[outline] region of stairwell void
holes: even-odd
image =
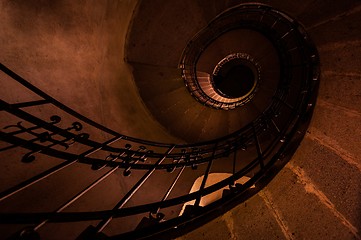
[[[226,97],[231,98],[237,98],[241,97],[245,98],[249,96],[255,90],[258,83],[258,79],[259,77],[255,66],[251,62],[247,62],[240,58],[232,59],[235,54],[231,54],[218,64],[213,72],[213,89]]]
[[[290,160],[304,136],[320,142],[334,152],[345,153],[320,135],[307,137],[307,131],[315,106],[322,73],[318,52],[305,25],[290,13],[303,12],[300,7],[275,1],[270,3],[206,2],[212,8],[206,12],[202,2],[180,3],[137,1],[120,2],[108,1],[95,7],[90,3],[85,4],[60,2],[31,4],[14,1],[1,1],[3,26],[1,42],[11,50],[2,50],[4,58],[1,62],[1,145],[0,150],[2,173],[0,200],[0,231],[5,239],[166,239],[173,238],[198,239],[204,228],[211,226],[215,238],[233,239],[269,236],[294,240],[293,225],[283,217],[285,213],[297,211],[298,207],[287,207],[288,201],[278,209],[275,195],[289,197],[293,189],[283,192],[292,180],[287,174],[298,179],[308,192],[301,193],[300,201],[310,201],[309,193],[317,197],[348,231],[343,236],[359,238],[356,220],[338,209],[297,164]],[[38,25],[27,32],[30,42],[41,41],[34,48],[24,49],[24,53],[33,54],[27,61],[11,54],[28,45],[17,39],[27,30],[25,18],[18,18],[26,12]],[[234,230],[254,220],[263,231]],[[346,153],[348,163],[357,168],[357,162],[352,155]],[[63,67],[71,55],[75,62],[60,70],[56,67]],[[247,217],[236,222],[233,212]],[[262,212],[249,212],[246,203]],[[313,15],[305,18],[306,25],[313,22]],[[184,236],[179,237],[210,221],[206,225]],[[76,41],[83,41],[84,45],[76,45]],[[78,79],[88,72],[88,78]],[[311,10],[315,3],[308,3]],[[120,26],[127,26],[121,30],[116,30]]]

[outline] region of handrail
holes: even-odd
[[[85,187],[52,212],[41,211],[33,213],[0,213],[0,223],[9,224],[32,224],[16,235],[21,237],[30,232],[34,233],[48,223],[96,220],[100,221],[97,227],[90,227],[83,232],[91,239],[101,233],[112,219],[122,217],[140,222],[137,229],[130,229],[125,233],[114,237],[147,237],[139,232],[141,228],[153,233],[173,230],[175,226],[183,229],[188,223],[241,196],[248,191],[250,186],[261,181],[266,173],[277,167],[278,159],[288,151],[288,146],[299,142],[301,138],[295,136],[297,131],[306,127],[311,114],[317,93],[319,74],[319,63],[317,51],[301,24],[286,14],[263,4],[251,3],[238,5],[220,14],[195,36],[183,52],[180,66],[188,90],[204,105],[228,110],[232,107],[224,102],[218,102],[205,94],[198,84],[195,67],[202,51],[222,33],[238,28],[250,28],[260,32],[269,38],[278,52],[281,63],[281,78],[271,103],[262,113],[244,127],[226,136],[208,141],[190,144],[163,143],[145,140],[124,135],[95,122],[58,101],[0,63],[0,70],[12,80],[21,84],[23,88],[29,90],[37,96],[35,100],[14,103],[0,100],[0,114],[10,115],[21,121],[7,123],[0,132],[0,139],[8,145],[0,149],[0,154],[5,154],[9,151],[27,150],[27,154],[22,153],[19,163],[26,167],[40,155],[60,159],[62,162],[20,182],[0,193],[0,202],[15,197],[20,192],[37,184],[53,175],[66,171],[72,166],[79,164],[90,164],[89,171],[97,171],[107,167],[108,171]],[[122,170],[121,180],[130,184],[129,177],[133,171],[141,172],[139,180],[118,200],[113,209],[100,211],[64,212],[63,210],[100,184],[112,174]],[[166,173],[170,182],[164,182],[164,190],[160,195],[158,200],[150,200],[143,204],[127,205],[139,193],[146,194],[150,190],[143,186],[151,182],[151,176],[159,176]],[[187,171],[191,173],[193,178],[204,175],[200,190],[191,193],[176,188],[185,181],[181,179]],[[205,207],[199,207],[201,198],[228,186],[231,194]],[[205,186],[211,170],[219,166],[223,166],[223,171],[232,173],[231,176],[210,186]],[[179,211],[183,204],[195,199],[195,204],[181,216],[172,216],[169,220],[165,220],[165,210],[173,208]],[[58,114],[47,118],[28,110],[34,108],[44,108],[55,107]],[[109,135],[105,140],[100,141],[93,137],[95,131],[100,131]],[[235,186],[235,181],[245,176],[252,176],[243,186]],[[250,157],[244,160],[241,154],[248,150]],[[268,16],[275,21],[266,22],[265,16]],[[288,28],[278,29],[279,23]],[[251,19],[255,13],[260,19]],[[244,167],[236,166],[240,161]],[[139,221],[139,214],[144,217]],[[65,128],[62,123],[70,126]],[[296,76],[296,69],[300,75]]]

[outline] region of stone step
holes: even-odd
[[[264,239],[266,235],[268,239],[360,239],[359,229],[361,228],[360,214],[361,210],[359,202],[361,177],[360,171],[346,162],[336,154],[308,137],[306,137],[290,162],[267,186],[256,195],[222,216],[178,239],[196,239],[203,236],[207,239],[241,239]]]
[[[310,137],[316,140],[324,145],[328,146],[354,163],[353,165],[357,167],[361,170],[361,160],[360,156],[361,152],[360,146],[361,142],[361,128],[360,124],[361,120],[361,115],[356,111],[334,105],[326,101],[319,99],[315,109],[314,116],[310,126]]]
[[[142,99],[147,105],[147,101],[151,100],[158,97],[162,97],[165,95],[184,87],[184,82],[181,76],[181,70],[175,67],[166,67],[150,65],[139,63],[132,63],[132,71],[134,78],[135,83]]]
[[[321,194],[317,186],[310,184],[301,177],[301,178],[296,174],[293,166],[296,165],[292,159],[290,164],[288,164],[272,181],[263,191],[270,200],[271,205],[277,210],[280,220],[285,227],[286,232],[289,237],[288,239],[353,239],[356,233],[352,233],[349,227],[344,224],[339,218],[335,216],[335,212],[331,210],[329,204],[325,204],[325,200],[319,197]]]
[[[213,220],[207,224],[181,237],[177,238],[179,240],[206,239],[211,240],[226,240],[233,239],[231,240],[242,239],[286,239],[283,234],[282,231],[273,215],[261,197],[256,195],[222,216]]]
[[[226,111],[222,110],[212,109],[208,109],[211,113],[208,119],[203,126],[204,127],[200,126],[201,128],[201,132],[202,132],[199,139],[202,141],[207,140],[209,140],[217,138],[222,137],[229,134],[229,117]]]
[[[306,136],[296,153],[293,157],[291,163],[286,166],[297,175],[298,180],[305,185],[305,189],[319,198],[320,202],[328,208],[333,213],[335,218],[342,222],[345,226],[350,228],[350,230],[361,229],[361,207],[360,203],[361,189],[361,170],[347,161],[343,155],[337,155],[342,153],[337,152],[324,145],[313,137],[312,129],[311,133]],[[318,189],[313,190],[309,188]]]

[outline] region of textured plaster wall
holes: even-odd
[[[164,133],[161,126],[151,118],[138,95],[137,89],[133,82],[131,71],[124,61],[124,47],[126,35],[133,11],[137,3],[137,0],[105,1],[68,1],[64,0],[46,1],[23,1],[1,0],[0,5],[0,46],[0,62],[61,102],[73,108],[88,117],[100,123],[124,134],[147,139],[166,141],[173,140],[170,136]],[[10,98],[16,98],[23,94],[11,88]],[[3,89],[2,98],[10,92]]]

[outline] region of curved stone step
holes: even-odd
[[[319,46],[323,65],[320,95],[310,133],[289,166],[280,173],[264,192],[236,208],[230,213],[199,230],[205,229],[204,234],[191,233],[183,239],[205,238],[211,239],[250,238],[278,238],[295,239],[299,238],[314,239],[326,238],[343,239],[360,239],[353,232],[352,225],[360,231],[359,219],[360,174],[357,170],[360,162],[360,121],[359,86],[360,16],[359,12],[352,13],[352,8],[360,5],[358,0],[334,1],[319,1],[307,0],[302,4],[286,1],[264,1],[295,15],[312,30],[312,36]],[[99,102],[106,106],[104,116],[108,117],[118,113],[117,117],[106,120],[132,134],[146,131],[155,132],[147,135],[158,137],[162,133],[145,113],[138,114],[141,108],[125,101],[131,99],[124,89],[134,89],[129,85],[117,82],[129,76],[125,66],[121,60],[123,41],[128,24],[126,20],[135,7],[123,3],[119,5],[113,3],[102,9],[103,5],[69,3],[69,12],[63,3],[48,4],[46,8],[37,8],[33,2],[24,1],[20,7],[14,7],[14,12],[2,11],[1,57],[27,78],[44,80],[35,83],[55,96],[78,107],[95,118],[101,117]],[[133,19],[136,32],[130,33],[129,47],[133,49],[127,56],[129,61],[157,66],[168,66],[172,69],[176,69],[181,52],[188,41],[207,21],[226,8],[245,1],[204,1],[200,3],[189,0],[176,2],[172,1],[142,2],[139,6],[146,17]],[[187,137],[198,140],[203,137],[200,132],[190,137],[190,126],[203,127],[209,121],[226,121],[230,132],[247,116],[260,113],[253,109],[231,110],[223,120],[200,105],[190,97],[184,105],[182,118],[189,118],[189,123],[183,127]],[[62,191],[70,195],[80,189],[80,183],[87,183],[100,172],[94,172],[94,176],[82,176],[82,167],[58,176],[57,181],[43,183],[38,190],[39,201],[30,205],[55,209],[61,199],[52,200],[52,191]],[[99,194],[90,194],[89,201],[100,209],[106,207],[104,201],[108,200],[110,209],[132,182],[127,187],[118,175],[114,175]],[[46,238],[73,239],[90,223],[86,222],[68,227],[57,224],[49,224],[41,230],[41,235]],[[154,94],[144,92],[145,99],[152,100],[154,105],[159,107],[156,102],[170,102],[168,107],[174,106],[178,90],[183,88],[179,77]],[[2,184],[3,188],[16,181],[21,172],[7,163],[16,158],[10,155],[2,162],[3,166],[15,170]],[[33,199],[34,195],[24,192],[28,197],[23,199],[23,205],[6,207],[7,210],[19,210],[30,206],[26,199]],[[24,227],[1,225],[0,230],[3,237],[14,229]],[[154,88],[153,82],[142,82],[144,89]],[[109,231],[116,233],[121,227],[115,222]],[[0,5],[4,9],[14,3],[2,1]],[[35,162],[27,173],[39,170]],[[94,13],[90,19],[81,14],[88,11]],[[164,21],[171,17],[177,19],[177,23]],[[47,189],[48,195],[43,195],[40,188]],[[60,229],[61,233],[54,237],[54,231]],[[120,29],[124,29],[122,34],[113,34]],[[99,84],[104,87],[100,92],[96,88]],[[103,17],[110,22],[97,21]],[[75,14],[75,18],[69,18],[70,14]],[[53,88],[55,82],[60,89]],[[51,164],[48,158],[45,164]],[[102,46],[109,46],[105,51]],[[95,71],[91,66],[98,66]],[[142,102],[137,99],[137,106]],[[136,118],[137,127],[133,126]],[[40,11],[45,14],[35,14]],[[178,122],[176,117],[172,122]],[[221,133],[227,130],[219,129]]]
[[[275,238],[288,239],[318,239],[322,238],[335,239],[360,239],[360,207],[359,203],[361,175],[359,170],[349,165],[338,155],[311,139],[307,137],[300,146],[290,163],[259,193],[220,217],[178,239],[195,239],[205,235],[210,239],[241,239],[245,236],[262,239],[266,236],[271,239]]]

